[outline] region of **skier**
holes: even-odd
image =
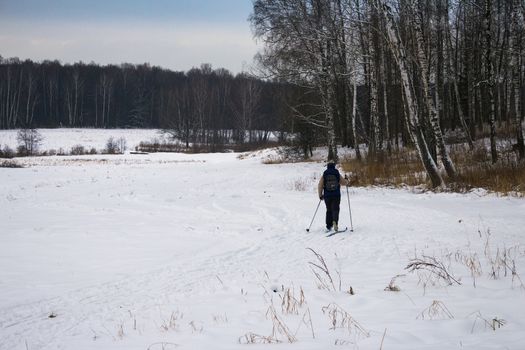
[[[340,186],[349,186],[349,181],[346,175],[342,178],[339,172],[336,168],[334,160],[330,160],[327,165],[327,167],[319,181],[318,188],[318,192],[320,200],[324,200],[326,207],[326,228],[329,232],[333,227],[336,232],[338,231],[338,223],[340,207],[341,195]]]

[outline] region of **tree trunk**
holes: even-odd
[[[429,85],[429,75],[425,73],[429,70],[428,60],[425,54],[424,49],[426,46],[423,36],[423,13],[421,9],[419,9],[415,17],[417,22],[414,31],[416,38],[418,63],[425,101],[429,119],[440,156],[448,176],[453,179],[457,176],[456,170],[445,144],[436,107],[433,101]],[[438,85],[435,89],[439,89]]]
[[[354,75],[353,80],[353,93],[352,114],[352,122],[351,120],[352,126],[352,131],[354,143],[354,147],[356,154],[357,159],[360,161],[362,160],[359,143],[357,135],[357,125],[356,127],[357,120],[356,116],[357,110],[357,79]]]
[[[371,55],[370,76],[370,92],[369,96],[370,116],[370,132],[369,155],[370,158],[375,161],[382,161],[382,144],[381,125],[379,117],[379,86],[380,72],[382,69],[381,65],[382,61],[380,57],[380,44],[378,32],[379,24],[377,11],[374,6],[370,6],[369,9],[370,14],[369,16],[370,20],[369,39]]]
[[[490,142],[492,163],[497,163],[498,157],[496,142],[495,106],[494,95],[494,83],[492,57],[492,37],[491,26],[492,4],[492,0],[485,0],[485,41],[486,46],[485,51],[485,66],[487,86],[487,90],[489,98],[489,114],[488,118],[490,129]]]
[[[450,76],[454,90],[454,98],[456,105],[459,120],[466,137],[470,150],[473,150],[474,148],[473,140],[467,123],[465,117],[465,115],[461,101],[461,97],[459,92],[458,81],[459,72],[458,71],[458,38],[456,38],[456,47],[454,65],[454,72]],[[446,25],[445,33],[448,51],[449,51],[449,58],[447,61],[447,65],[449,68],[449,72],[452,65],[450,62],[452,58],[452,46],[451,29],[449,24],[448,11],[448,6],[443,13],[444,17],[445,15],[444,21],[445,27]]]
[[[387,143],[387,151],[390,156],[392,151],[390,129],[389,121],[388,104],[388,81],[386,62],[386,57],[387,53],[386,48],[386,42],[381,49],[381,72],[382,78],[383,106],[384,128],[384,138]]]
[[[522,102],[521,93],[522,89],[520,71],[521,43],[520,33],[523,29],[523,18],[520,9],[520,0],[513,0],[512,23],[512,33],[510,37],[511,60],[510,66],[512,77],[512,84],[514,96],[514,102],[513,106],[514,112],[514,118],[516,130],[516,138],[517,140],[516,147],[518,151],[519,160],[525,159],[525,151],[524,138],[522,124]]]
[[[390,46],[392,50],[400,71],[402,87],[406,99],[408,110],[408,132],[412,134],[418,153],[425,169],[431,180],[433,187],[443,186],[444,182],[439,173],[436,164],[432,158],[420,126],[420,114],[415,94],[413,93],[408,63],[408,59],[403,44],[399,38],[396,31],[390,8],[385,2],[385,0],[375,0],[375,3],[382,14],[385,20],[387,35],[391,45]]]

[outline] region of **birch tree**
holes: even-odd
[[[420,158],[427,173],[431,180],[433,187],[443,186],[444,182],[438,171],[436,164],[431,156],[429,149],[421,128],[421,113],[414,90],[414,86],[409,69],[409,62],[405,47],[399,36],[399,31],[396,26],[392,10],[385,0],[374,0],[375,4],[385,20],[385,26],[391,49],[398,66],[401,79],[403,95],[406,100],[408,117],[407,120],[408,129],[415,144]]]
[[[461,102],[461,97],[458,84],[459,77],[458,58],[459,47],[458,49],[459,32],[456,25],[456,40],[455,51],[453,51],[452,38],[452,28],[450,25],[448,5],[444,7],[440,22],[445,26],[444,31],[446,46],[448,52],[446,61],[448,76],[448,80],[453,87],[453,91],[454,99],[459,120],[471,151],[474,148],[473,141],[468,124],[467,125],[464,109]],[[448,0],[444,1],[448,4]],[[453,57],[453,52],[456,54]],[[456,22],[459,20],[457,17]],[[455,15],[459,17],[459,14]]]
[[[510,43],[509,47],[511,51],[510,68],[512,79],[512,87],[514,98],[513,109],[516,132],[516,137],[517,141],[516,146],[520,160],[525,158],[525,149],[522,122],[522,116],[523,110],[521,93],[523,89],[521,74],[521,68],[523,64],[522,45],[524,30],[524,22],[523,11],[525,11],[525,5],[519,0],[512,0],[512,18],[511,22],[512,34],[510,37]]]
[[[237,103],[234,106],[234,110],[236,117],[236,126],[237,138],[239,142],[244,143],[247,132],[248,134],[248,142],[251,143],[254,141],[254,132],[253,127],[255,123],[256,115],[260,103],[261,93],[261,88],[254,78],[246,75],[240,76],[240,88],[238,89],[240,96],[236,99]]]
[[[422,84],[424,98],[429,119],[441,158],[443,164],[449,177],[454,178],[456,177],[456,170],[452,160],[446,147],[441,128],[437,109],[431,94],[430,88],[429,65],[430,57],[427,57],[425,50],[426,45],[423,34],[424,28],[423,10],[422,8],[423,4],[421,0],[419,0],[416,7],[415,18],[416,23],[414,31],[416,37],[417,55],[417,62],[416,67],[418,67],[420,77]],[[435,87],[439,90],[439,86]]]
[[[492,45],[493,45],[492,38],[492,31],[491,27],[492,21],[492,0],[485,0],[484,28],[485,48],[484,56],[485,72],[485,77],[489,99],[489,103],[488,118],[490,130],[490,145],[492,161],[493,163],[497,163],[498,156],[496,142],[495,106],[494,95],[494,83],[493,68]]]
[[[383,61],[381,58],[381,54],[379,32],[379,20],[376,6],[368,6],[369,18],[369,25],[370,27],[368,31],[369,39],[368,38],[371,65],[369,67],[369,87],[370,129],[370,136],[369,153],[372,159],[382,160],[382,149],[383,142],[381,132],[381,125],[379,111],[379,82],[383,77],[379,74],[383,71],[382,66]]]
[[[255,31],[256,36],[263,40],[266,52],[261,61],[270,72],[271,77],[286,78],[291,82],[300,85],[311,85],[318,92],[321,102],[320,109],[324,117],[324,128],[326,132],[326,142],[328,149],[328,159],[338,159],[336,141],[334,104],[334,79],[332,73],[331,59],[334,52],[333,33],[328,32],[327,18],[329,18],[333,9],[328,0],[255,0],[254,5],[254,12],[251,18]],[[307,118],[317,124],[315,116],[311,119]]]
[[[26,94],[25,112],[24,125],[29,126],[33,125],[34,113],[37,101],[38,101],[38,89],[37,91],[38,78],[36,75],[32,65],[26,65],[25,70],[25,82]]]

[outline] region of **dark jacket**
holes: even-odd
[[[323,196],[327,198],[341,197],[340,186],[343,185],[348,185],[348,182],[343,178],[341,176],[339,172],[335,167],[335,164],[329,163],[326,170],[324,171],[323,175],[320,179],[318,186],[318,191],[319,197]]]

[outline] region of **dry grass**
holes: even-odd
[[[443,262],[434,257],[430,256],[423,255],[421,258],[417,257],[410,260],[409,264],[404,268],[410,272],[419,271],[424,271],[427,276],[423,276],[425,281],[431,281],[433,285],[440,280],[444,281],[448,285],[452,285],[454,284],[461,285],[460,281],[450,273],[448,269]]]
[[[491,319],[487,319],[482,316],[481,312],[477,311],[479,312],[477,312],[473,314],[475,317],[473,325],[471,331],[471,333],[475,333],[474,332],[477,327],[478,323],[478,321],[481,321],[481,324],[485,330],[488,328],[493,330],[494,331],[502,327],[507,323],[506,320],[496,317],[495,317]]]
[[[355,334],[359,337],[363,337],[365,338],[370,336],[370,333],[358,322],[345,310],[337,304],[332,303],[322,308],[323,313],[329,317],[331,326],[330,327],[331,330],[342,329],[346,329],[349,334]]]
[[[265,316],[273,322],[272,337],[276,339],[280,337],[285,338],[288,343],[293,343],[297,341],[296,336],[292,334],[292,333],[284,321],[278,316],[276,311],[273,305],[270,305]]]
[[[399,277],[405,276],[403,275],[397,275],[393,277],[388,285],[384,290],[386,291],[397,292],[401,291],[400,287],[399,286],[395,284],[395,280]]]
[[[438,319],[453,319],[454,317],[450,311],[442,301],[434,300],[430,306],[425,309],[418,315],[417,319],[427,319],[431,320]]]
[[[171,330],[178,331],[181,323],[184,316],[181,312],[177,310],[177,311],[171,313],[169,319],[164,319],[160,327],[161,330],[167,332]]]
[[[305,303],[305,298],[303,289],[300,287],[299,295],[296,296],[293,288],[287,288],[281,297],[280,293],[279,296],[281,299],[281,310],[283,314],[292,314],[299,315],[299,310]]]
[[[342,161],[342,168],[344,172],[353,174],[356,180],[354,184],[361,186],[368,186],[372,185],[400,187],[405,185],[412,186],[416,186],[427,183],[426,175],[423,168],[420,160],[419,160],[415,151],[408,149],[394,152],[381,162],[376,162],[364,160],[360,161],[354,158],[347,158]]]
[[[464,192],[474,188],[481,188],[504,195],[512,195],[520,197],[525,196],[525,163],[507,167],[498,163],[494,165],[484,164],[471,167],[461,170],[458,181],[450,188],[459,192]]]
[[[473,281],[473,286],[476,287],[476,279],[482,276],[482,265],[476,252],[469,251],[468,253],[464,253],[458,250],[455,255],[456,262],[459,262],[468,268],[470,274]]]
[[[165,342],[158,342],[150,345],[149,346],[147,349],[148,350],[169,350],[176,349],[179,345],[175,343]]]
[[[279,146],[280,144],[276,142],[270,141],[262,143],[258,142],[235,144],[231,143],[225,144],[207,144],[191,143],[188,148],[184,143],[178,142],[168,142],[155,140],[151,142],[147,141],[140,142],[135,148],[136,151],[151,153],[161,152],[170,153],[185,153],[189,154],[208,153],[246,152],[251,152]]]
[[[329,269],[323,257],[318,253],[311,248],[305,248],[312,252],[315,256],[317,258],[317,262],[309,262],[311,269],[316,278],[316,281],[319,289],[325,289],[329,291],[337,291],[332,277]]]
[[[458,172],[458,177],[453,180],[448,178],[442,169],[442,175],[447,185],[447,191],[465,193],[473,189],[480,188],[499,195],[507,195],[519,197],[525,197],[525,162],[519,162],[510,142],[501,142],[498,151],[499,159],[497,163],[493,164],[490,157],[490,151],[484,146],[478,146],[472,151],[465,145],[453,145],[450,149],[450,153]],[[404,149],[392,153],[381,162],[375,162],[364,160],[360,162],[354,158],[347,158],[341,162],[343,171],[354,175],[356,186],[389,186],[393,187],[418,186],[430,188],[430,183],[415,150],[411,149]]]
[[[249,332],[238,338],[238,342],[242,344],[271,344],[287,342],[289,343],[293,343],[297,341],[296,333],[294,334],[285,322],[283,316],[291,314],[294,315],[299,315],[299,309],[306,304],[303,288],[300,288],[299,295],[295,297],[293,288],[283,288],[283,294],[278,293],[281,300],[281,306],[282,316],[279,315],[273,304],[273,299],[266,312],[266,318],[272,322],[272,331],[270,335],[263,335],[251,332]],[[309,309],[307,309],[302,318],[301,322],[306,324],[310,327],[312,323]],[[272,288],[274,293],[277,293],[277,289]],[[264,294],[268,295],[266,290]],[[312,335],[313,333],[313,326],[312,328]]]
[[[241,344],[271,344],[280,343],[283,342],[277,339],[273,338],[273,336],[265,336],[253,333],[254,332],[249,332],[239,338],[238,341]]]
[[[285,341],[289,343],[293,343],[297,341],[296,335],[295,337],[290,330],[283,320],[278,316],[276,311],[273,305],[270,305],[266,313],[266,317],[272,322],[273,326],[271,335],[266,336],[258,334],[251,332],[249,332],[239,338],[238,341],[241,344],[270,344],[281,343]]]
[[[463,145],[451,147],[451,156],[457,167],[459,174],[457,181],[449,185],[450,188],[458,192],[464,192],[474,188],[482,188],[489,191],[506,195],[525,196],[525,162],[518,162],[516,153],[512,150],[512,146],[509,142],[508,144],[502,144],[499,151],[499,162],[492,164],[488,150],[483,147],[477,147],[472,151],[468,151]]]

